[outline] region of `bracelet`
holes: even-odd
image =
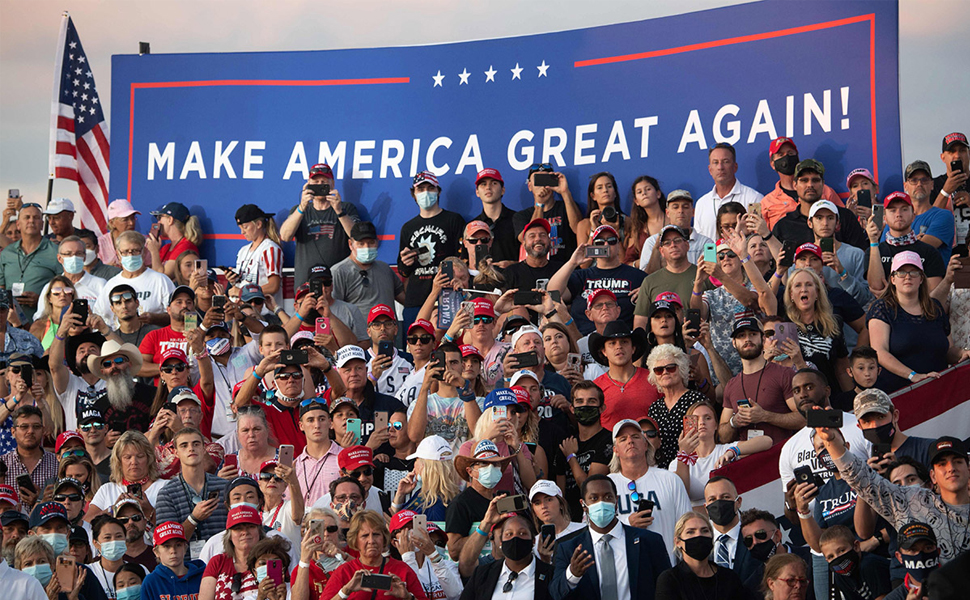
[[[950,198],[951,194],[942,189],[941,188],[940,195],[942,195],[946,198]]]
[[[303,216],[304,212],[301,208],[297,207],[296,210],[301,216],[302,214]]]
[[[731,460],[733,462],[741,457],[741,453],[739,448],[737,445],[733,445],[728,448],[728,450],[732,450],[735,454],[735,458]]]
[[[564,322],[564,326],[568,327],[574,323],[574,320],[571,316],[570,318],[565,324]]]
[[[741,260],[742,264],[747,264],[750,260],[750,255]]]
[[[187,518],[187,519],[193,526],[197,527],[199,526],[199,522],[195,519],[193,515],[190,514]]]
[[[300,560],[298,564],[300,568],[307,569],[309,568],[309,563],[308,563],[304,561]]]
[[[566,458],[567,463],[576,457],[575,453],[570,453]]]
[[[304,316],[303,316],[297,312],[295,316],[297,317],[299,321],[304,322],[305,322],[305,320]]]
[[[394,512],[398,512],[402,507],[403,505],[400,503],[392,502],[391,507],[391,508]]]
[[[454,339],[450,334],[446,333],[443,335],[443,339],[447,342],[452,343],[454,343]]]
[[[558,310],[554,309],[548,313],[544,314],[544,318],[548,320],[549,319],[550,319],[557,314],[557,311]]]
[[[65,337],[62,337],[56,333],[55,334],[55,338],[59,341],[63,341],[66,339],[66,335]]]
[[[801,511],[796,511],[800,520],[807,520],[812,519],[812,515],[811,512],[805,513],[799,512]]]
[[[729,420],[729,424],[732,428],[737,429],[737,427],[734,422],[734,419],[735,415],[732,415]]]
[[[262,377],[258,375],[254,369],[251,373],[251,374],[257,381],[261,381],[262,379]]]
[[[769,231],[768,235],[764,236],[762,236],[762,239],[767,242],[769,240],[773,237],[773,232],[771,231]]]
[[[773,275],[773,277],[780,279],[783,277],[780,273],[776,271]]]
[[[870,247],[873,248],[875,248],[879,246],[879,243],[870,243]]]
[[[335,215],[338,219],[343,217],[347,215],[346,214],[345,212],[343,213],[338,213],[340,214],[335,213]]]
[[[841,274],[839,275],[840,279],[844,279],[847,275],[847,270],[844,266]]]
[[[480,528],[481,527],[475,526],[475,531],[482,536],[487,538],[489,537],[487,533]]]
[[[692,291],[692,295],[698,297],[702,297],[702,293],[699,293],[693,290]]]
[[[326,360],[327,368],[322,370],[323,373],[326,374],[330,372],[333,368],[333,367],[329,360],[327,362]]]
[[[428,558],[431,562],[436,564],[440,562],[443,558],[436,548],[434,552],[430,556],[429,554]]]
[[[911,371],[909,375],[907,377],[909,381],[912,381],[917,374],[917,372],[915,371]]]
[[[338,591],[338,595],[342,600],[346,600],[349,598],[349,594],[345,594],[342,588]]]

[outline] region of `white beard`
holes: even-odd
[[[126,410],[132,405],[132,401],[135,385],[134,381],[127,372],[112,376],[106,379],[106,387],[108,400],[112,407],[120,411]]]

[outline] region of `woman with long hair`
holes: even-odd
[[[47,292],[42,299],[45,317],[33,322],[30,327],[29,332],[40,341],[43,348],[46,352],[54,340],[54,336],[57,335],[63,313],[71,304],[75,298],[76,292],[74,284],[66,277],[61,274],[53,278],[47,288]]]
[[[459,493],[459,483],[453,462],[451,447],[447,440],[439,436],[431,435],[422,440],[414,453],[415,459],[413,470],[399,481],[392,505],[392,511],[407,510],[427,515],[429,521],[444,521],[446,508]]]
[[[462,377],[471,383],[471,388],[477,398],[483,398],[490,391],[482,374],[482,370],[484,358],[481,352],[474,345],[460,345],[462,357]]]
[[[260,585],[250,559],[256,548],[267,539],[258,510],[246,505],[240,505],[229,510],[226,522],[226,532],[223,536],[223,553],[218,554],[208,561],[202,579],[198,596],[199,600],[214,600],[218,598],[237,598],[237,593],[249,598],[256,596]],[[289,543],[285,538],[273,537],[281,547],[285,545],[285,549],[276,558],[289,564]],[[262,596],[265,600],[285,600],[286,594],[282,598]],[[288,577],[289,571],[284,568],[284,575]]]
[[[44,435],[44,447],[54,447],[54,441],[65,429],[65,419],[62,406],[53,393],[50,377],[49,369],[45,370],[47,364],[46,357],[39,359],[30,355],[15,353],[10,356],[7,369],[3,377],[3,385],[6,389],[5,400],[0,403],[0,441],[16,445],[12,433],[13,422],[10,416],[20,406],[28,405],[37,407],[43,415]],[[31,386],[27,386],[26,378],[31,378]]]
[[[87,509],[87,505],[93,498],[100,488],[101,484],[96,468],[92,460],[87,454],[79,455],[62,456],[58,464],[58,469],[57,476],[58,480],[65,478],[71,478],[81,482],[84,487],[84,494],[86,503],[85,510]]]
[[[617,185],[615,178],[611,173],[603,171],[590,176],[587,193],[587,217],[580,222],[577,231],[577,239],[583,241],[588,240],[590,233],[603,224],[611,224],[618,232],[623,231],[625,217],[621,211]],[[606,219],[603,214],[606,207],[611,207],[615,212],[611,219]]]
[[[665,211],[666,205],[666,199],[657,180],[649,175],[641,175],[634,180],[631,193],[633,199],[630,216],[625,221],[623,240],[625,252],[623,262],[639,268],[640,257],[644,243],[651,235],[658,234],[667,223]]]
[[[283,306],[282,285],[283,254],[280,244],[280,237],[274,218],[254,204],[245,204],[236,211],[236,221],[243,236],[249,243],[241,248],[237,254],[236,272],[227,271],[227,278],[234,284],[249,283],[260,287],[265,295],[272,296],[277,306]]]
[[[529,492],[529,500],[532,510],[532,519],[535,531],[541,531],[543,526],[553,525],[555,532],[552,537],[554,541],[584,528],[583,523],[571,522],[568,508],[561,489],[555,482],[545,479],[541,479],[534,484]],[[553,545],[541,535],[537,543],[537,548],[540,558],[551,564]],[[546,549],[550,551],[547,555]]]
[[[716,239],[724,239],[728,237],[728,232],[736,231],[738,223],[747,212],[744,206],[740,203],[732,201],[724,204],[717,210],[716,217]]]
[[[707,517],[692,511],[680,516],[674,528],[674,553],[677,559],[675,566],[659,575],[657,579],[656,600],[743,600],[749,597],[739,577],[733,570],[716,565],[711,558],[714,545],[714,530]]]
[[[566,378],[571,386],[583,380],[583,376],[581,362],[577,368],[569,363],[569,354],[580,356],[577,344],[563,324],[558,322],[547,322],[541,329],[547,367],[551,367],[559,374]]]
[[[970,353],[959,346],[949,343],[950,322],[941,303],[930,295],[921,257],[913,251],[903,251],[894,256],[891,264],[889,284],[879,299],[869,308],[867,319],[872,347],[877,351],[879,363],[882,369],[874,386],[890,393],[902,387],[929,378],[936,378],[948,365],[965,359]]]
[[[657,453],[657,464],[668,465],[674,460],[677,452],[679,438],[683,428],[683,420],[689,407],[698,402],[705,400],[705,396],[694,390],[688,389],[690,360],[684,350],[669,344],[663,344],[653,349],[647,359],[648,381],[656,387],[662,397],[651,404],[647,413],[660,427],[661,446]]]
[[[832,396],[836,396],[843,390],[853,389],[854,384],[848,372],[848,352],[842,333],[842,321],[834,313],[824,284],[814,270],[805,268],[790,269],[784,298],[786,312],[790,320],[797,326],[800,349],[805,360],[812,363],[825,375],[832,390]]]
[[[192,275],[196,272],[195,265],[195,261],[201,259],[198,252],[190,249],[182,252],[175,260],[176,265],[174,275],[174,281],[177,286],[185,286],[192,287],[191,280]]]
[[[186,251],[191,250],[198,254],[199,250],[198,246],[202,243],[203,237],[200,223],[197,217],[191,214],[187,207],[178,202],[169,202],[156,212],[152,212],[152,216],[156,217],[158,226],[146,238],[145,247],[151,255],[151,268],[174,279],[176,274],[176,258]],[[170,243],[162,245],[161,241],[163,237],[168,239]]]
[[[111,454],[111,481],[102,485],[90,503],[85,519],[90,522],[97,516],[115,506],[119,500],[130,498],[139,502],[143,513],[150,522],[154,522],[155,514],[154,507],[158,494],[166,481],[160,482],[153,447],[144,434],[137,431],[129,430],[122,434],[113,447]]]

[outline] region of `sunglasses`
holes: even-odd
[[[259,481],[268,481],[275,480],[278,482],[282,482],[285,480],[270,472],[263,472],[259,474]]]
[[[50,294],[59,296],[62,295],[74,295],[74,290],[70,288],[50,288]]]
[[[473,324],[491,324],[494,322],[494,318],[490,316],[477,316],[473,318]]]
[[[61,454],[61,458],[76,456],[77,457],[83,457],[88,455],[84,449],[69,449],[71,450],[66,450]]]
[[[328,533],[335,533],[338,531],[339,527],[335,525],[331,525],[326,527],[325,530]]]
[[[403,429],[403,423],[400,421],[394,421],[396,422],[391,422],[389,425],[389,429],[392,428],[395,430],[399,431]]]
[[[412,345],[422,344],[428,344],[433,341],[433,337],[429,335],[424,335],[420,336],[407,336],[407,342]]]
[[[607,238],[599,238],[593,241],[593,245],[598,246],[608,245],[611,246],[617,245],[619,241],[617,237],[612,236]]]
[[[642,431],[642,432],[647,438],[654,439],[658,437],[658,432],[655,430],[645,430],[647,431]]]
[[[79,427],[82,432],[89,432],[93,429],[100,430],[104,429],[106,423],[96,422],[92,422],[92,423],[80,425]]]
[[[627,489],[631,491],[631,500],[634,502],[639,502],[643,498],[636,490],[636,486],[635,482],[630,481],[627,485]]]
[[[368,477],[372,476],[374,472],[373,468],[368,466],[363,468],[359,470],[352,471],[349,476],[355,479],[359,479],[362,477]]]
[[[300,404],[301,407],[307,407],[313,404],[318,404],[322,406],[326,409],[327,407],[326,402],[320,399],[315,397],[316,398],[310,398],[302,401]]]
[[[19,366],[14,366],[10,367],[11,372],[15,374],[21,374],[24,369],[26,368],[27,372],[32,372],[32,367],[27,367],[21,366],[17,365]]]
[[[128,361],[127,357],[119,356],[113,359],[103,360],[101,363],[102,369],[107,369],[113,365],[121,365]]]
[[[670,364],[658,366],[653,368],[653,372],[657,375],[661,374],[665,371],[668,373],[675,373],[680,367],[676,364]]]
[[[263,411],[262,407],[256,404],[249,404],[244,406],[237,408],[237,413],[262,413]]]
[[[367,271],[361,270],[360,269],[359,274],[362,280],[362,285],[365,287],[369,287],[370,282],[369,280]]]
[[[303,373],[298,371],[299,372],[294,372],[280,373],[275,375],[275,379],[282,381],[286,381],[292,379],[303,379]]]
[[[115,517],[122,525],[126,525],[130,521],[134,523],[140,522],[145,519],[141,514],[136,514],[128,517]]]
[[[130,292],[122,292],[124,293],[117,294],[110,297],[111,304],[120,304],[125,301],[132,300],[135,298],[134,294]]]
[[[491,243],[491,238],[471,238],[465,241],[471,245],[486,245]]]
[[[530,166],[528,171],[529,175],[535,172],[541,171],[548,172],[553,172],[553,166],[549,163],[537,163]]]
[[[770,536],[765,530],[761,529],[754,532],[753,536],[744,536],[742,540],[746,548],[752,548],[755,538],[760,542],[767,540]]]
[[[733,252],[721,252],[717,254],[717,258],[722,260],[728,258],[732,259],[737,257],[737,255]]]
[[[768,329],[764,330],[764,336],[769,338],[774,336],[775,334],[775,330],[771,329]]]
[[[78,493],[74,493],[72,494],[57,494],[53,496],[53,500],[60,503],[68,501],[73,502],[80,502],[83,498],[82,494]]]
[[[188,369],[188,365],[184,363],[177,363],[179,364],[164,366],[164,365],[160,367],[160,371],[166,374],[181,373]]]

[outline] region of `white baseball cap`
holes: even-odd
[[[73,202],[69,199],[65,198],[53,198],[48,203],[46,208],[42,213],[46,215],[56,215],[66,211],[71,212],[76,212]]]
[[[536,494],[541,493],[551,496],[556,496],[563,497],[563,493],[557,484],[551,480],[539,479],[532,487],[529,492],[529,498],[530,502],[533,500]]]
[[[512,377],[510,381],[510,387],[516,386],[519,381],[523,378],[529,377],[533,379],[538,383],[541,383],[541,381],[537,375],[532,371],[528,369],[523,369],[516,372]]]
[[[360,347],[356,345],[348,345],[340,348],[337,353],[336,360],[336,365],[338,368],[342,367],[352,360],[357,359],[367,362],[367,358],[364,350]]]
[[[514,334],[511,339],[512,346],[514,347],[519,339],[523,336],[529,334],[534,334],[538,335],[541,340],[542,335],[540,331],[537,327],[530,325],[519,328]]]
[[[616,423],[613,428],[612,432],[612,436],[614,441],[619,434],[623,427],[627,426],[631,426],[635,427],[639,431],[643,430],[638,422],[631,419],[623,419]]]
[[[417,447],[415,452],[407,457],[406,460],[412,460],[418,458],[435,461],[452,460],[454,454],[451,445],[443,438],[437,435],[433,435],[423,439]]]
[[[809,218],[813,218],[819,210],[830,210],[837,218],[839,215],[839,211],[835,204],[828,200],[822,199],[812,204],[809,213]]]

